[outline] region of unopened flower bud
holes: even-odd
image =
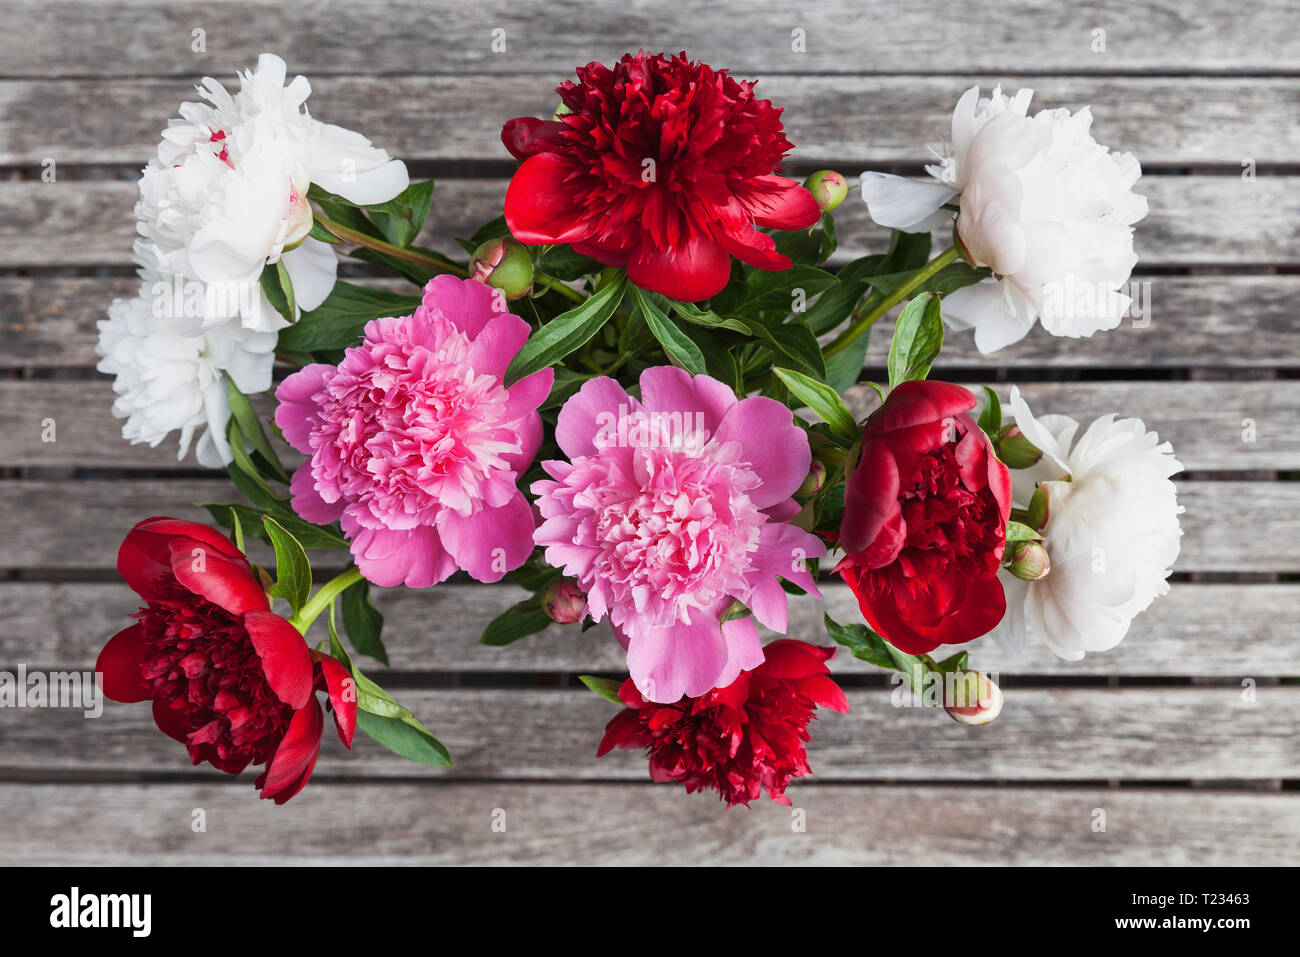
[[[305,193],[300,193],[291,186],[289,211],[286,216],[284,230],[283,251],[289,251],[300,245],[310,233],[313,225],[313,213]]]
[[[1041,459],[1043,453],[1028,440],[1018,426],[1012,425],[1002,430],[997,441],[997,453],[1001,461],[1011,469],[1024,469],[1033,466]]]
[[[814,495],[823,488],[827,475],[826,465],[818,459],[813,459],[811,465],[809,473],[800,487],[796,490],[795,494],[802,497]]]
[[[984,673],[972,671],[958,671],[947,677],[945,684],[945,711],[960,724],[968,726],[977,726],[989,724],[999,715],[1003,704],[1003,696],[999,687]]]
[[[1048,486],[1044,484],[1039,484],[1035,491],[1026,510],[1026,519],[1025,523],[1037,531],[1041,531],[1046,525],[1050,515]]]
[[[834,211],[846,198],[848,189],[845,177],[837,171],[824,170],[812,174],[806,179],[803,185],[813,196],[822,212]]]
[[[470,278],[502,291],[509,300],[519,299],[528,293],[532,285],[533,267],[530,253],[523,245],[511,239],[500,238],[487,241],[476,249],[471,260],[469,271]]]
[[[1047,577],[1051,567],[1048,552],[1041,542],[1029,540],[1014,543],[1011,552],[1009,570],[1014,576],[1025,581],[1037,581]]]
[[[587,609],[587,601],[584,593],[576,583],[568,580],[561,580],[552,583],[543,590],[541,601],[543,609],[550,619],[561,624],[573,624],[583,619]]]

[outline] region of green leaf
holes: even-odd
[[[838,393],[825,383],[819,382],[792,370],[777,367],[772,371],[786,386],[794,396],[798,398],[837,434],[850,441],[855,441],[860,433],[856,421]]]
[[[738,319],[724,317],[713,311],[702,309],[694,304],[669,299],[669,304],[673,311],[681,318],[693,324],[708,328],[725,329],[749,335],[749,329],[745,323]]]
[[[445,746],[413,718],[382,717],[363,710],[358,710],[357,725],[359,729],[378,743],[401,757],[426,765],[445,767],[451,765],[451,758]]]
[[[395,257],[385,252],[365,247],[356,247],[347,254],[353,258],[382,265],[396,272],[412,283],[422,288],[435,276],[441,274],[438,270]],[[433,250],[414,245],[405,248],[441,263],[450,272],[463,272],[466,265]]]
[[[480,639],[481,644],[493,646],[504,646],[529,635],[544,631],[552,622],[541,606],[538,597],[534,595],[512,606],[495,618],[486,627]]]
[[[574,371],[559,365],[555,370],[555,379],[550,393],[544,403],[539,407],[539,412],[559,407],[581,388],[593,375]]]
[[[969,652],[965,651],[961,651],[936,663],[936,667],[939,672],[945,674],[957,671],[964,671],[968,669],[969,657]]]
[[[655,338],[660,344],[671,362],[694,376],[704,374],[706,370],[705,358],[699,347],[687,336],[680,329],[657,303],[655,295],[633,286],[633,296]]]
[[[824,380],[827,373],[825,362],[819,343],[808,327],[797,321],[788,324],[741,317],[748,331],[776,353],[792,360],[812,373],[816,378]]]
[[[870,341],[870,329],[866,329],[855,339],[842,349],[826,359],[827,374],[826,379],[827,384],[838,393],[842,393],[855,384],[862,373]]]
[[[621,682],[589,675],[579,675],[579,679],[589,689],[606,700],[620,707],[625,707],[625,703],[618,697],[618,692]]]
[[[778,271],[754,270],[746,277],[743,296],[740,307],[733,311],[754,314],[767,311],[778,311],[783,315],[788,315],[793,311],[794,290],[801,289],[807,301],[835,283],[835,275],[810,265],[795,265],[791,269]]]
[[[276,583],[268,590],[271,595],[283,598],[290,603],[292,611],[296,614],[308,600],[312,582],[310,565],[304,548],[285,528],[269,516],[263,516],[263,522],[276,555]]]
[[[232,540],[240,552],[246,554],[245,539],[241,522],[237,512],[233,506],[229,508],[231,535]]]
[[[292,280],[284,261],[283,257],[277,260],[275,265],[278,282],[286,300],[284,315],[291,322],[297,322],[298,314]]]
[[[928,374],[932,363],[942,347],[944,331],[939,296],[932,294],[925,294],[910,301],[897,321],[888,359],[889,383],[892,389],[904,381],[924,379]]]
[[[507,386],[562,360],[590,340],[610,318],[621,302],[627,290],[626,274],[620,273],[618,277],[579,305],[549,321],[533,333],[511,362],[504,381]]]
[[[243,437],[248,440],[271,468],[273,477],[286,484],[291,480],[271,445],[268,437],[247,396],[240,392],[232,379],[227,377],[227,395],[231,412]]]
[[[317,350],[340,349],[354,345],[360,340],[365,324],[376,317],[411,315],[421,304],[421,297],[393,293],[385,290],[364,287],[337,281],[328,297],[317,309],[304,313],[295,325],[280,332],[276,349],[293,352],[312,352]]]
[[[1002,411],[999,397],[995,391],[988,386],[984,386],[985,396],[985,402],[978,418],[978,425],[993,441],[1001,430],[1002,418]]]
[[[1008,543],[1023,541],[1035,541],[1042,540],[1041,534],[1030,526],[1014,521],[1008,521],[1006,529],[1005,540]]]
[[[279,271],[279,262],[274,266],[268,265],[264,267],[260,277],[260,282],[267,299],[278,313],[290,323],[295,323],[296,317],[289,307],[289,300],[280,284]]]
[[[220,525],[233,530],[232,515],[237,516],[241,526],[247,534],[262,540],[268,540],[262,520],[270,510],[238,503],[196,502],[197,506],[205,508]],[[277,511],[274,516],[276,521],[292,534],[305,549],[349,547],[347,541],[339,534],[330,528],[306,523],[290,513],[286,514]]]
[[[584,276],[597,274],[605,267],[597,261],[574,251],[570,245],[557,245],[546,250],[539,260],[538,267],[543,274],[563,282],[571,282]]]
[[[404,191],[385,203],[364,207],[370,219],[391,245],[405,248],[416,239],[423,227],[431,207],[435,186],[434,180],[410,184]]]
[[[511,237],[504,215],[495,218],[478,229],[468,241],[472,251],[489,240]]]
[[[840,325],[853,313],[854,309],[867,287],[864,281],[844,281],[837,277],[836,282],[820,294],[813,306],[804,313],[802,318],[815,335],[823,335]]]
[[[389,662],[385,646],[382,641],[383,617],[371,599],[369,582],[363,580],[347,588],[340,597],[343,625],[353,646],[359,653],[367,655],[387,666]]]
[[[882,668],[892,669],[896,666],[888,650],[888,644],[883,637],[865,625],[857,624],[840,625],[826,613],[824,620],[828,635],[839,644],[847,648],[854,657]]]
[[[946,295],[956,290],[978,282],[990,275],[992,271],[987,268],[975,269],[963,261],[959,260],[946,266],[915,289],[912,295],[918,295],[929,292]],[[879,275],[870,278],[869,283],[876,292],[882,295],[888,295],[913,276],[915,269],[902,272]]]

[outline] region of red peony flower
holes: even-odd
[[[350,748],[358,712],[348,672],[335,658],[310,650],[302,634],[285,619],[273,613],[263,585],[243,554],[220,533],[197,523],[158,517],[139,522],[128,534],[118,553],[118,571],[147,604],[136,614],[137,623],[113,636],[102,651],[95,669],[102,674],[104,694],[119,702],[152,701],[154,718],[160,730],[185,744],[195,765],[203,761],[234,775],[250,765],[268,765],[255,783],[262,796],[282,805],[305,786],[318,756],[324,719],[314,691],[327,691],[339,737]]]
[[[825,663],[836,651],[785,638],[766,645],[764,662],[750,671],[744,671],[729,685],[696,698],[685,697],[673,705],[655,704],[642,697],[630,678],[620,687],[619,696],[628,707],[609,722],[597,753],[598,758],[614,748],[646,748],[652,780],[684,783],[687,793],[715,789],[729,807],[757,799],[764,788],[775,803],[791,805],[784,793],[790,780],[810,773],[804,746],[810,739],[807,727],[818,705],[843,714],[850,709],[846,697],[830,676]]]
[[[524,116],[505,123],[502,142],[522,163],[511,182],[505,202],[505,218],[514,237],[527,244],[565,243],[609,266],[626,267],[632,283],[681,301],[696,301],[717,294],[729,280],[732,255],[760,269],[789,269],[791,260],[776,251],[772,238],[754,228],[797,229],[811,227],[821,214],[813,195],[793,181],[775,174],[792,146],[784,136],[779,109],[753,95],[753,86],[685,57],[626,55],[612,69],[593,62],[578,70],[578,82],[568,81],[556,89],[569,112],[550,122]]]
[[[911,654],[927,653],[940,645],[967,642],[992,630],[1005,614],[1005,597],[997,573],[1003,553],[1011,500],[1011,482],[1007,468],[998,460],[987,437],[968,413],[975,404],[974,395],[960,386],[941,382],[909,381],[897,386],[865,425],[859,460],[847,483],[840,541],[847,554],[836,569],[853,589],[867,622],[896,648]]]

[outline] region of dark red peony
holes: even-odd
[[[324,717],[314,692],[327,692],[340,739],[350,748],[356,725],[356,699],[347,670],[336,659],[311,650],[295,626],[274,613],[260,579],[239,550],[221,534],[201,524],[160,517],[139,522],[128,534],[118,553],[118,571],[147,604],[136,613],[137,623],[114,636],[100,654],[96,668],[102,675],[104,694],[121,702],[152,700],[154,720],[162,731],[185,744],[195,765],[205,760],[226,773],[239,773],[250,765],[268,765],[255,783],[262,796],[284,804],[307,784],[319,752]]]
[[[807,727],[818,705],[843,714],[850,709],[846,697],[830,676],[825,663],[836,651],[784,638],[765,646],[765,661],[752,671],[744,671],[729,686],[669,705],[651,703],[641,696],[630,678],[622,685],[618,695],[628,707],[609,722],[596,756],[601,757],[615,747],[647,750],[652,780],[681,782],[689,793],[709,789],[717,790],[728,807],[758,799],[765,788],[774,802],[789,806],[785,791],[790,780],[810,773],[804,746],[810,739]]]
[[[811,227],[821,214],[812,194],[792,180],[776,175],[791,145],[784,135],[779,109],[753,95],[753,83],[735,81],[724,72],[688,60],[683,52],[678,57],[626,55],[612,69],[594,62],[578,70],[578,79],[556,88],[568,113],[550,121],[524,117],[505,123],[502,142],[522,163],[508,188],[504,215],[514,237],[527,244],[565,243],[609,266],[625,267],[634,284],[685,302],[716,295],[728,281],[733,255],[758,269],[787,269],[792,264],[756,226],[787,230]]]
[[[924,654],[941,645],[966,642],[990,632],[1002,618],[1006,608],[1003,588],[997,577],[1011,502],[1010,475],[970,413],[976,399],[966,388],[943,382],[910,381],[900,384],[866,423],[858,462],[847,483],[840,541],[847,555],[836,568],[854,591],[867,622],[894,646],[910,654]]]

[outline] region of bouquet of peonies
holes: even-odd
[[[611,67],[592,62],[561,86],[555,116],[506,121],[501,140],[519,161],[500,216],[460,242],[467,260],[418,247],[434,183],[410,183],[405,166],[358,133],[317,121],[305,109],[310,84],[268,53],[233,93],[209,77],[171,123],[139,183],[139,296],[113,303],[100,329],[101,370],[112,375],[125,438],[156,445],[173,431],[202,464],[226,469],[243,502],[204,504],[227,534],[194,522],[147,517],[125,536],[117,567],[145,605],[98,659],[107,695],[122,702],[150,700],[158,727],[223,772],[261,765],[260,794],[282,804],[305,786],[319,753],[326,704],[345,746],[358,730],[402,756],[438,766],[451,760],[432,732],[357,667],[354,653],[387,662],[371,586],[431,588],[455,575],[522,586],[531,596],[493,620],[481,640],[502,646],[557,623],[608,622],[626,652],[628,680],[582,679],[617,708],[597,749],[644,748],[652,775],[744,805],[810,772],[805,750],[816,709],[849,709],[828,668],[835,647],[785,637],[789,595],[818,595],[819,572],[841,576],[859,600],[862,622],[824,621],[829,637],[965,725],[992,721],[1003,701],[995,682],[970,667],[965,644],[988,634],[1013,657],[1038,641],[1066,660],[1114,647],[1166,584],[1180,544],[1172,449],[1136,419],[1105,416],[1084,427],[1064,414],[1034,414],[1014,386],[1006,397],[928,378],[948,330],[972,333],[982,353],[1014,344],[1038,322],[1052,335],[1077,338],[1117,327],[1128,308],[1134,224],[1146,214],[1137,159],[1094,142],[1089,110],[1028,112],[1031,91],[963,94],[925,182],[868,171],[859,184],[873,221],[893,231],[889,250],[829,268],[846,178],[824,170],[799,183],[779,174],[791,151],[778,108],[732,77],[681,56],[627,55]],[[901,305],[888,355],[888,382],[858,384],[872,325]],[[340,252],[410,282],[409,292],[336,280]],[[250,565],[244,544],[255,536],[274,550],[274,570]],[[313,590],[311,555],[341,573]],[[321,614],[329,626],[315,646],[304,637]],[[280,439],[299,454],[286,467]]]

